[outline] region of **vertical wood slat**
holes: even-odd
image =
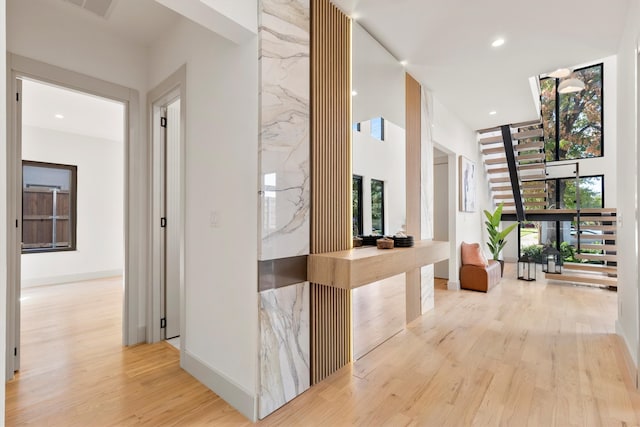
[[[311,0],[311,28],[311,181],[312,197],[311,220],[311,253],[321,253],[349,249],[351,245],[351,76],[351,23],[349,18],[327,0]],[[311,376],[312,384],[319,382],[351,361],[351,291],[311,283]]]
[[[421,235],[421,85],[410,75],[406,73],[406,93],[405,97],[406,119],[406,188],[407,192],[406,205],[406,216],[407,232],[419,239]],[[410,322],[421,315],[421,273],[419,268],[406,273],[406,322]]]

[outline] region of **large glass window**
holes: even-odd
[[[385,120],[381,117],[374,118],[370,120],[370,130],[371,136],[381,141],[385,141]]]
[[[371,181],[371,204],[372,226],[372,231],[374,235],[377,234],[382,235],[385,233],[384,220],[384,181],[373,179]]]
[[[352,182],[352,208],[353,234],[354,236],[363,235],[363,193],[362,176],[357,175],[353,175]]]
[[[537,259],[541,254],[543,246],[548,245],[553,246],[561,252],[564,262],[585,262],[575,258],[577,241],[577,229],[575,221],[536,221],[522,223],[519,228],[520,253],[529,255]],[[576,178],[558,178],[546,180],[548,209],[576,209]],[[579,182],[580,204],[581,209],[586,208],[604,208],[604,176],[596,176],[580,177]],[[599,253],[599,250],[581,249],[581,253]],[[587,229],[581,230],[584,239],[585,234],[594,233]]]
[[[77,166],[27,161],[23,161],[22,253],[68,250],[75,250],[76,222],[76,180]]]
[[[557,89],[562,79],[548,78],[540,79],[542,118],[545,136],[545,152],[547,161],[552,161],[598,157],[603,156],[603,64],[598,64],[573,71],[575,77],[585,82],[585,89],[579,92],[564,94],[558,93]]]

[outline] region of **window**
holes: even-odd
[[[574,75],[585,83],[585,88],[582,92],[563,94],[558,93],[557,89],[561,79],[549,78],[540,79],[541,93],[541,111],[545,137],[545,145],[546,161],[553,161],[599,157],[603,155],[603,64],[598,64],[573,71]]]
[[[539,221],[535,222],[526,222],[520,225],[519,229],[520,253],[529,255],[537,259],[541,254],[544,245],[552,245],[561,252],[564,262],[582,262],[575,258],[577,241],[576,234],[577,227],[575,221]],[[558,178],[546,180],[548,198],[547,203],[549,209],[576,209],[576,178]],[[604,175],[579,177],[580,208],[604,208]],[[581,253],[599,253],[598,250],[582,249]]]
[[[356,236],[363,235],[363,195],[362,176],[353,175],[352,182],[352,219],[353,235]]]
[[[352,130],[356,132],[361,132],[361,123],[359,122],[354,122],[352,126]]]
[[[371,203],[372,225],[372,234],[377,235],[383,235],[385,231],[384,226],[384,181],[373,179],[371,181]]]
[[[23,161],[23,166],[22,253],[75,250],[76,246],[76,184],[77,166],[27,161]]]
[[[381,141],[385,141],[385,126],[384,119],[381,117],[371,119],[370,124],[370,130],[371,136]]]

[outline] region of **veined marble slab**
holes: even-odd
[[[421,267],[421,313],[424,314],[431,310],[435,308],[435,304],[434,273],[434,264],[430,265]]]
[[[434,236],[434,164],[433,143],[430,124],[432,123],[432,105],[430,95],[422,87],[421,100],[421,203],[421,239],[432,239]],[[434,265],[429,265],[421,267],[421,312],[423,314],[433,309],[435,305],[434,297],[435,293],[434,288]]]
[[[259,50],[260,60],[260,180],[260,208],[261,212],[259,260],[267,260],[309,254],[310,204],[310,123],[309,119],[310,97],[310,9],[309,0],[260,0]]]
[[[309,283],[303,283],[260,293],[260,383],[258,416],[262,419],[306,390],[310,387],[310,322]]]

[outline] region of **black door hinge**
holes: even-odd
[[[163,229],[164,227],[165,229],[167,222],[165,217],[162,217],[160,221],[160,225]]]
[[[15,224],[16,224],[16,228],[20,227],[19,226],[19,222],[18,219],[16,219]]]
[[[14,356],[17,356],[17,347],[14,347]]]
[[[167,126],[167,121],[166,117],[161,117],[160,120],[160,126],[164,128],[168,127]]]
[[[161,329],[166,328],[166,318],[161,318],[160,323],[160,325]]]
[[[16,94],[16,101],[19,102],[20,100],[20,94],[18,91]]]

